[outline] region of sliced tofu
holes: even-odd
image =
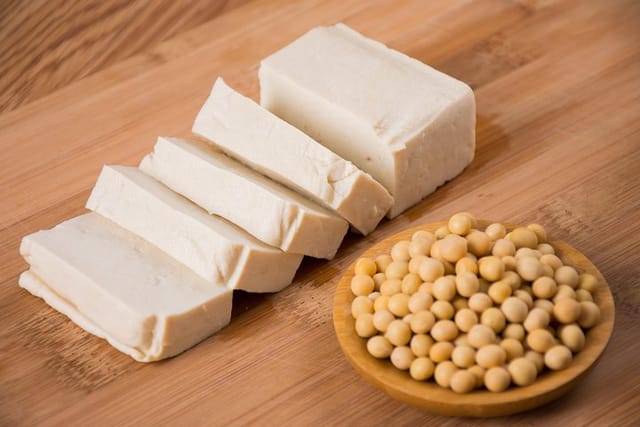
[[[119,166],[105,166],[102,171],[86,205],[90,209],[102,215],[153,244],[194,271],[206,280],[225,283],[229,288],[255,292],[273,292],[278,291],[290,284],[301,261],[302,255],[285,253],[278,249],[264,244],[224,219],[210,215],[202,209],[136,168]]]
[[[390,191],[395,201],[387,216],[393,218],[460,173],[473,160],[475,148],[475,97],[469,86],[410,57],[365,37],[342,24],[329,27],[320,27],[313,29],[292,43],[262,61],[259,72],[262,106],[305,132],[330,149],[370,174]]]
[[[159,137],[152,153],[141,160],[140,169],[163,183],[168,187],[199,205],[210,213],[218,215],[234,223],[261,241],[287,252],[302,254],[318,258],[332,259],[348,229],[348,223],[337,215],[313,203],[294,192],[237,162],[209,144],[173,138]]]
[[[251,100],[234,91],[219,78],[215,83],[211,93],[198,115],[193,126],[193,132],[212,142],[228,154],[240,160],[259,172],[297,191],[301,194],[324,206],[334,210],[364,235],[372,231],[394,202],[383,186],[350,162],[346,161],[299,130],[267,111]]]
[[[68,317],[86,331],[105,339],[116,348],[139,361],[148,362],[173,356],[191,347],[229,323],[232,303],[232,291],[222,284],[208,282],[149,243],[95,213],[89,213],[64,222],[49,230],[40,231],[23,238],[20,249],[21,253],[31,268],[20,276],[19,285],[44,300],[52,307]]]

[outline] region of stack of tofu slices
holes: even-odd
[[[238,93],[218,79],[192,127],[198,141],[161,137],[138,167],[104,166],[86,206],[91,212],[23,238],[20,250],[30,267],[19,279],[20,285],[91,333],[95,334],[138,361],[153,361],[179,354],[229,323],[233,290],[276,292],[290,284],[304,255],[332,260],[350,226],[363,235],[372,232],[385,214],[392,219],[462,171],[475,155],[475,103],[472,90],[461,82],[339,24],[316,28],[262,61],[259,72],[261,105]]]

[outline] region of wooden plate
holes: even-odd
[[[506,415],[528,410],[550,402],[568,392],[593,366],[606,347],[613,329],[614,319],[614,304],[611,292],[602,274],[583,254],[562,241],[550,240],[557,254],[564,262],[576,267],[580,272],[589,272],[598,278],[599,286],[595,294],[595,300],[601,311],[600,323],[587,332],[585,349],[575,355],[571,365],[565,370],[554,372],[545,371],[532,385],[524,387],[510,387],[506,392],[496,393],[480,390],[467,394],[459,394],[439,386],[432,381],[422,382],[413,380],[406,371],[400,371],[387,360],[377,360],[366,351],[366,340],[356,335],[350,307],[354,297],[350,290],[350,282],[354,272],[354,263],[350,266],[338,284],[334,300],[333,317],[335,330],[340,344],[348,360],[363,377],[394,398],[427,410],[444,415],[486,417]],[[419,230],[434,231],[446,222],[439,222],[409,229],[390,237],[368,249],[362,256],[371,258],[383,254],[389,254],[392,246],[400,240],[410,240],[413,233]],[[485,221],[481,221],[480,226],[489,224]],[[514,225],[507,225],[507,229],[512,229]]]

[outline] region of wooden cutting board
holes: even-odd
[[[361,424],[376,425],[430,423],[512,425],[518,424],[625,425],[640,419],[640,279],[640,28],[640,3],[634,0],[564,1],[525,0],[369,1],[338,0],[298,2],[252,1],[168,41],[149,54],[136,56],[0,116],[0,397],[0,425],[70,424],[293,425]],[[333,262],[305,259],[291,287],[275,295],[235,294],[232,322],[226,329],[177,358],[149,365],[137,363],[83,331],[17,286],[17,275],[27,267],[17,252],[23,235],[52,226],[84,211],[83,205],[103,163],[135,165],[152,146],[157,135],[188,136],[192,122],[218,74],[243,93],[258,99],[257,69],[260,60],[314,26],[341,22],[471,84],[478,100],[477,157],[464,173],[400,217],[383,223],[368,237],[349,234]],[[602,360],[578,388],[559,401],[535,411],[506,418],[482,421],[439,417],[392,400],[359,377],[341,353],[331,324],[333,290],[346,266],[372,244],[410,226],[441,220],[462,209],[481,217],[516,223],[537,222],[590,257],[608,280],[616,300],[616,329]]]

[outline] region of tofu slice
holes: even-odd
[[[219,217],[213,216],[136,168],[120,166],[105,166],[85,206],[153,244],[194,271],[209,282],[224,282],[228,288],[255,292],[273,292],[278,291],[290,284],[301,261],[302,255],[285,253],[278,249],[264,244],[229,222]]]
[[[20,248],[21,253],[31,268],[20,276],[18,284],[34,295],[44,299],[52,307],[68,317],[81,328],[106,340],[117,349],[142,362],[149,362],[173,356],[191,347],[228,324],[230,320],[232,303],[232,291],[220,283],[209,283],[149,243],[95,213],[90,213],[65,221],[52,229],[37,232],[23,238]]]
[[[316,202],[337,212],[364,235],[372,231],[394,202],[383,186],[351,163],[343,159],[302,132],[264,109],[248,98],[231,89],[222,79],[218,78],[209,97],[196,118],[193,128],[194,133],[212,142],[228,154],[248,165],[255,170],[291,188]]]
[[[209,212],[220,216],[234,223],[258,239],[270,245],[278,247],[286,252],[302,254],[318,258],[333,259],[348,229],[348,223],[340,217],[308,200],[289,189],[259,174],[229,157],[209,144],[173,138],[159,137],[153,152],[145,157],[140,164],[140,169],[160,181],[173,190],[189,199]]]
[[[334,26],[314,28],[292,43],[263,60],[259,72],[262,106],[305,132],[342,157],[349,160],[383,184],[396,200],[387,217],[393,218],[460,173],[473,160],[475,148],[475,100],[473,92],[468,85],[430,67],[419,61],[365,37],[341,23]]]

